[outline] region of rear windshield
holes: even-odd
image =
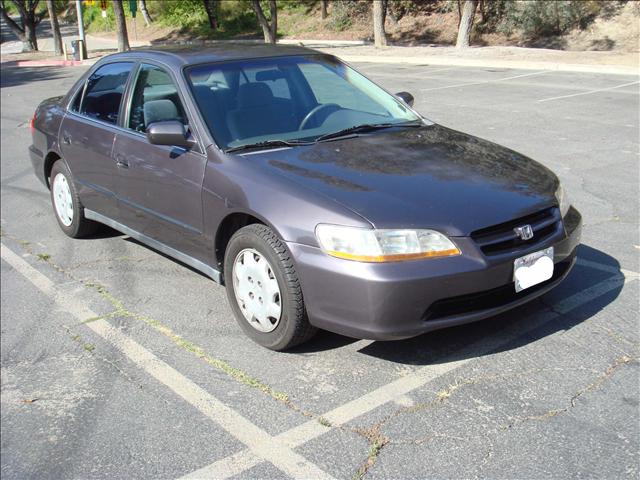
[[[187,68],[186,75],[191,85],[196,102],[217,144],[223,149],[270,140],[312,140],[322,135],[358,125],[386,123],[404,123],[420,119],[405,104],[335,58],[323,55],[310,55],[259,59],[202,65]]]

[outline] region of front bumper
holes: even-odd
[[[317,327],[352,337],[379,340],[390,340],[407,338],[430,331],[471,322],[490,317],[525,303],[543,294],[561,282],[569,273],[575,262],[576,249],[580,242],[582,223],[580,213],[572,207],[566,215],[558,232],[546,240],[519,250],[508,257],[490,258],[484,256],[469,237],[455,238],[456,242],[463,252],[462,256],[413,261],[377,264],[355,262],[328,256],[316,247],[293,243],[287,243],[296,262],[310,322]],[[555,274],[550,280],[516,294],[513,284],[513,259],[550,246],[554,247]]]

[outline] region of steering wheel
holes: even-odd
[[[335,111],[342,109],[338,104],[332,103],[328,103],[326,104],[322,104],[318,105],[308,112],[298,127],[298,132],[304,129],[313,117],[315,117],[318,113],[322,111],[327,110],[326,114],[327,116]]]

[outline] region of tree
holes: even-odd
[[[143,16],[146,26],[149,26],[153,21],[148,11],[146,4],[146,0],[139,0],[139,8]]]
[[[216,30],[218,27],[218,21],[217,8],[218,0],[203,0],[205,9],[207,14],[209,23],[212,30]]]
[[[381,47],[387,45],[387,41],[385,29],[384,25],[385,21],[386,13],[386,2],[383,0],[373,0],[373,16],[374,38],[374,43],[376,47]]]
[[[270,21],[268,21],[260,4],[260,0],[252,0],[251,5],[256,15],[263,30],[265,42],[274,44],[276,43],[277,27],[277,9],[276,0],[269,0],[270,12]]]
[[[327,10],[327,8],[328,0],[321,0],[321,17],[322,19],[326,19],[328,15]]]
[[[49,19],[53,36],[55,55],[62,55],[63,51],[62,46],[62,41],[57,15],[55,8],[54,0],[46,0]]]
[[[122,0],[112,0],[114,12],[116,23],[116,27],[118,42],[118,51],[121,52],[127,51],[130,49],[124,10]]]
[[[20,16],[21,27],[6,12],[5,0],[0,0],[0,15],[11,30],[19,39],[23,44],[23,52],[38,50],[36,31],[36,27],[43,18],[34,13],[40,0],[12,0],[13,5],[16,7]]]
[[[462,10],[462,14],[459,26],[457,39],[456,48],[460,49],[469,47],[470,42],[470,36],[473,24],[474,16],[477,4],[477,0],[465,0]]]

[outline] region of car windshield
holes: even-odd
[[[295,142],[314,141],[325,135],[360,126],[386,126],[414,122],[422,120],[402,102],[332,56],[324,55],[278,57],[200,65],[188,68],[186,73],[198,106],[218,146],[223,149],[237,149],[242,146],[277,141]]]

